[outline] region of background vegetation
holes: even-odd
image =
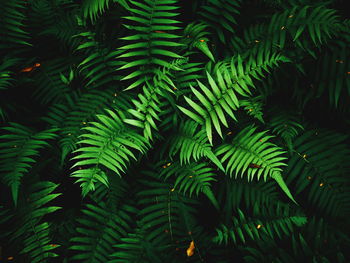
[[[189,0],[185,1],[175,0],[0,0],[0,164],[1,182],[0,225],[0,257],[3,262],[151,262],[216,262],[282,263],[309,262],[349,262],[350,237],[349,232],[350,200],[350,150],[349,146],[350,100],[349,22],[345,7],[346,1],[281,0]]]

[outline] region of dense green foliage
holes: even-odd
[[[342,0],[246,0],[9,0],[0,0],[0,199],[0,260],[23,263],[52,262],[150,263],[207,262],[287,263],[304,262],[323,263],[349,263],[350,237],[350,141],[347,134],[350,130],[350,24]]]

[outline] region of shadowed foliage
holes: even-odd
[[[301,262],[324,263],[349,263],[350,235],[349,219],[350,213],[350,64],[349,58],[350,24],[344,0],[94,0],[0,0],[0,229],[0,261],[26,263],[67,262],[102,263],[198,263],[203,262],[290,263]]]

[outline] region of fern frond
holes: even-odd
[[[98,18],[110,8],[112,8],[109,6],[115,3],[116,3],[127,9],[131,8],[128,5],[128,0],[83,0],[82,6],[81,9],[82,13],[82,17],[86,20],[89,18],[92,23],[95,23]]]
[[[224,81],[222,79],[226,82],[227,88],[231,88],[235,90],[238,94],[244,97],[252,97],[252,90],[256,88],[254,80],[262,81],[266,74],[266,73],[270,73],[271,69],[278,67],[280,63],[286,63],[291,61],[290,59],[279,53],[273,52],[269,50],[261,50],[256,55],[253,51],[251,54],[240,55],[234,56],[227,60],[220,62],[215,65],[213,69],[209,69],[209,71],[214,72],[218,74],[218,79],[219,83]],[[221,76],[219,78],[219,72]]]
[[[241,178],[247,176],[248,181],[252,181],[255,175],[259,181],[262,174],[265,182],[268,177],[272,177],[279,185],[289,198],[295,202],[281,175],[282,170],[281,166],[286,166],[286,163],[282,161],[288,158],[282,156],[284,152],[279,146],[267,141],[274,136],[266,135],[267,131],[263,132],[255,133],[256,127],[248,126],[237,134],[230,144],[223,144],[218,147],[215,152],[216,156],[224,155],[221,158],[221,163],[227,162],[225,171],[231,176],[235,175],[235,179],[240,175]]]
[[[159,88],[153,88],[150,84],[146,83],[146,86],[143,87],[143,93],[139,93],[138,96],[139,100],[132,100],[133,104],[136,106],[136,110],[132,109],[128,109],[128,112],[137,119],[124,119],[123,121],[133,126],[139,127],[139,128],[143,129],[143,133],[144,137],[148,140],[153,138],[152,133],[151,127],[157,131],[158,129],[154,119],[160,121],[160,119],[158,116],[161,111],[158,105],[160,104],[159,99],[157,94],[161,92]]]
[[[203,192],[209,199],[218,210],[218,203],[211,189],[211,181],[218,181],[214,178],[216,174],[213,168],[209,167],[207,163],[203,162],[197,164],[193,163],[186,165],[181,165],[177,162],[173,162],[170,166],[164,166],[162,171],[160,172],[160,176],[165,178],[165,180],[169,180],[169,178],[174,178],[174,185],[171,191],[176,191],[183,192],[184,195],[189,195],[190,198],[195,193],[198,197],[199,192]]]
[[[61,78],[61,74],[67,74],[69,71],[69,62],[67,62],[67,58],[60,58],[54,59],[40,64],[42,65],[36,71],[34,77],[34,82],[37,86],[33,94],[34,98],[38,99],[41,104],[60,103],[64,102],[67,96],[71,95],[71,90],[67,84],[63,83]]]
[[[131,107],[128,98],[125,94],[112,91],[115,89],[109,89],[102,91],[97,91],[93,90],[79,97],[67,114],[62,118],[60,123],[62,139],[59,141],[62,149],[61,162],[63,162],[68,154],[75,150],[77,146],[78,138],[82,133],[82,128],[86,126],[90,121],[96,120],[96,115],[103,113],[104,109],[108,108],[112,105],[113,108],[117,110],[125,110]]]
[[[345,248],[349,248],[350,237],[347,233],[347,220],[333,220],[329,218],[326,218],[322,216],[313,216],[308,220],[308,224],[305,227],[304,235],[306,240],[310,241],[313,248],[318,249],[324,249],[324,246],[328,246],[327,243],[335,244],[334,249],[336,248],[338,251],[338,253],[341,252],[341,246],[343,243]],[[316,238],[315,233],[317,233]]]
[[[247,99],[244,99],[240,101],[240,105],[243,106],[246,111],[248,115],[252,116],[257,119],[263,123],[264,123],[262,108],[263,106],[263,96],[259,95],[261,96],[251,97]]]
[[[78,46],[76,50],[81,51],[85,53],[85,59],[79,63],[78,67],[79,71],[84,77],[86,81],[85,85],[88,87],[97,88],[110,84],[114,81],[121,79],[115,72],[115,68],[121,65],[121,62],[116,60],[115,57],[119,55],[122,51],[111,51],[96,40],[96,34],[91,32],[84,32],[75,36],[83,39],[82,41],[83,43]]]
[[[184,34],[183,43],[188,46],[190,51],[193,48],[197,48],[201,51],[208,57],[209,57],[211,61],[215,62],[213,55],[208,46],[208,42],[209,40],[207,37],[210,33],[206,31],[206,29],[207,25],[203,23],[197,23],[193,22],[189,24],[188,24],[184,31],[183,36]]]
[[[255,241],[267,236],[271,238],[277,236],[281,239],[285,235],[289,235],[292,233],[294,226],[302,226],[307,223],[307,218],[302,215],[294,214],[290,210],[288,206],[277,206],[275,207],[271,207],[265,210],[265,211],[255,206],[255,210],[253,218],[247,218],[242,211],[238,208],[238,216],[234,217],[232,227],[228,228],[227,226],[223,225],[215,230],[218,232],[213,241],[222,244],[222,243],[227,244],[231,239],[234,243],[241,242],[246,243],[247,239]],[[264,215],[268,214],[270,219],[264,220]]]
[[[332,216],[340,216],[350,213],[350,207],[346,200],[348,200],[349,196],[348,188],[347,184],[348,180],[342,175],[349,170],[349,165],[350,151],[344,142],[348,136],[340,134],[336,135],[332,132],[328,131],[321,131],[309,130],[294,140],[294,153],[290,159],[286,171],[288,183],[294,181],[297,195],[308,189],[308,201],[322,211]],[[341,192],[338,188],[344,188]]]
[[[195,96],[204,107],[204,108],[185,95],[184,97],[186,101],[197,113],[195,113],[181,106],[178,106],[180,110],[200,124],[205,126],[206,131],[210,144],[212,144],[212,124],[220,136],[222,137],[220,122],[226,127],[228,127],[228,125],[224,114],[224,110],[232,118],[236,121],[233,111],[239,107],[239,102],[236,95],[234,91],[224,80],[223,76],[217,71],[218,84],[217,85],[212,76],[207,72],[207,76],[211,90],[207,88],[204,84],[197,80],[200,89],[204,94],[200,93],[196,88],[190,87]]]
[[[120,206],[117,212],[109,207],[102,201],[97,204],[87,204],[85,208],[81,212],[85,215],[77,219],[79,225],[76,229],[77,233],[71,240],[72,245],[70,246],[70,250],[78,251],[76,255],[72,256],[70,260],[82,262],[106,262],[109,260],[113,250],[112,246],[116,243],[130,231],[130,225],[132,221],[132,212],[135,213],[135,209],[127,205]]]
[[[253,48],[248,52],[258,53],[258,49],[267,51],[277,47],[277,50],[284,49],[287,44],[293,44],[311,54],[313,54],[311,43],[307,40],[311,39],[313,45],[317,47],[321,45],[333,36],[339,31],[340,22],[335,10],[327,8],[322,4],[312,8],[308,5],[294,6],[280,13],[276,13],[272,16],[268,25],[261,24],[253,26],[244,32],[244,39],[248,47]]]
[[[178,1],[172,0],[162,2],[151,0],[147,0],[140,2],[129,0],[133,7],[129,9],[132,15],[123,18],[138,24],[137,26],[131,25],[125,25],[126,28],[136,31],[136,34],[121,38],[123,40],[132,41],[132,43],[118,48],[124,52],[117,58],[125,58],[132,59],[132,62],[127,62],[118,70],[127,69],[132,69],[132,72],[121,80],[134,79],[138,79],[126,88],[131,89],[141,85],[146,81],[151,79],[155,69],[159,67],[170,67],[169,61],[175,58],[183,58],[173,51],[173,48],[184,45],[174,41],[174,40],[180,37],[172,32],[181,28],[173,25],[180,23],[172,18],[179,14],[174,12],[178,7],[174,6]]]
[[[196,79],[197,80],[199,80],[205,77],[202,75],[203,67],[203,63],[199,62],[190,62],[187,60],[178,68],[182,69],[173,73],[173,77],[176,88],[180,91],[176,93],[180,95],[181,95],[183,91],[181,90],[184,90],[192,85],[193,86],[197,85]]]
[[[271,69],[278,67],[282,63],[287,63],[292,61],[289,58],[280,53],[276,52],[271,52],[268,50],[262,50],[256,54],[252,53],[243,59],[239,56],[232,57],[230,64],[229,70],[233,77],[232,82],[237,83],[243,91],[245,93],[249,93],[249,87],[254,88],[253,79],[260,80],[265,77],[266,73],[271,73]],[[244,64],[242,63],[244,59]]]
[[[20,62],[20,60],[15,58],[8,57],[4,57],[1,62],[0,67],[0,92],[2,92],[10,87],[14,86],[17,81],[13,70],[12,68],[18,63]],[[6,113],[5,109],[6,105],[5,103],[1,101],[0,104],[0,119],[5,120]]]
[[[226,219],[229,219],[235,210],[236,212],[239,207],[244,207],[248,209],[252,208],[256,205],[261,206],[267,206],[279,202],[279,195],[275,183],[272,181],[262,182],[264,181],[254,182],[247,182],[246,180],[242,179],[225,178],[225,183],[219,185],[218,194],[218,202],[222,205],[224,212],[225,210]]]
[[[343,41],[336,41],[333,45],[329,45],[329,49],[326,50],[322,55],[313,72],[314,76],[313,78],[316,82],[313,86],[315,87],[314,96],[319,97],[325,93],[328,89],[328,93],[330,104],[336,107],[338,107],[339,102],[342,101],[344,105],[349,103],[348,97],[350,96],[350,84],[348,75],[350,74],[348,70],[347,70],[350,66],[350,62],[348,58],[350,55],[348,47],[350,43],[350,34],[348,33],[349,29],[348,31],[342,33]]]
[[[0,171],[2,174],[1,178],[2,182],[11,188],[12,196],[15,205],[17,204],[19,189],[21,182],[21,178],[32,168],[32,164],[37,161],[33,158],[38,155],[40,149],[48,145],[47,141],[56,137],[56,130],[54,129],[45,130],[40,132],[35,132],[22,125],[15,123],[10,123],[12,126],[1,128],[7,133],[0,136]]]
[[[109,8],[110,0],[98,0],[100,1],[94,0],[84,0],[82,4],[82,9],[84,19],[85,19],[89,18],[92,22],[96,21],[97,17],[104,13],[106,9],[108,9]]]
[[[146,139],[153,139],[152,128],[158,132],[158,128],[156,122],[161,120],[159,116],[167,115],[167,112],[162,112],[161,106],[168,106],[170,102],[174,109],[175,106],[173,94],[173,90],[177,90],[174,83],[171,79],[172,74],[171,70],[179,70],[176,65],[183,63],[180,61],[176,61],[168,67],[164,67],[155,69],[154,72],[155,76],[153,77],[152,81],[146,81],[143,87],[143,93],[139,93],[138,96],[139,100],[131,100],[136,107],[136,109],[129,109],[128,111],[135,119],[124,119],[124,123],[125,122],[131,125],[136,126],[143,129],[143,134]],[[168,110],[172,113],[172,108]],[[164,125],[164,122],[161,124]]]
[[[51,193],[59,186],[51,182],[43,181],[30,185],[28,194],[25,198],[25,200],[21,200],[20,205],[21,209],[18,210],[18,214],[16,214],[16,219],[10,227],[15,230],[11,236],[11,240],[20,241],[22,250],[21,249],[20,254],[24,254],[27,260],[34,263],[45,262],[49,262],[50,258],[59,256],[57,254],[51,251],[60,246],[59,244],[52,244],[51,237],[51,225],[47,222],[42,222],[42,218],[46,215],[55,211],[61,208],[56,206],[44,206],[49,202],[53,200],[61,194]]]
[[[40,31],[40,27],[44,27],[47,28],[51,26],[57,22],[57,13],[55,14],[55,10],[56,8],[56,12],[59,6],[58,5],[60,1],[54,1],[39,0],[31,2],[29,16],[29,18],[32,23],[35,30]]]
[[[147,240],[161,244],[166,244],[173,241],[175,238],[180,239],[187,235],[187,233],[193,230],[194,224],[193,215],[196,211],[194,205],[198,203],[197,201],[188,198],[179,193],[178,190],[173,189],[171,184],[166,182],[162,182],[158,179],[160,171],[155,169],[143,171],[143,179],[139,181],[143,187],[142,190],[137,193],[138,204],[141,208],[139,213],[140,223],[147,235]]]
[[[59,103],[55,104],[49,108],[47,115],[41,118],[52,126],[52,127],[59,128],[61,137],[59,141],[62,150],[61,159],[61,164],[69,154],[77,148],[78,137],[83,133],[81,128],[86,127],[89,121],[96,120],[96,115],[103,113],[105,109],[112,105],[113,108],[124,111],[131,107],[129,101],[129,96],[124,93],[117,93],[114,88],[110,88],[103,91],[92,90],[81,95],[80,93],[72,93],[73,96],[67,96],[65,104]]]
[[[0,47],[2,53],[5,52],[5,54],[9,52],[18,52],[25,47],[32,46],[29,42],[31,38],[28,32],[26,31],[25,26],[26,14],[25,16],[26,8],[26,3],[20,0],[15,0],[11,1],[3,1],[0,7],[0,12],[2,16],[0,27],[1,36]]]
[[[222,155],[221,160],[222,163],[228,161],[226,168],[226,172],[231,176],[235,175],[236,179],[239,176],[243,178],[246,174],[248,181],[253,181],[255,174],[260,181],[260,176],[263,175],[265,182],[268,176],[271,176],[275,173],[282,173],[280,166],[285,166],[287,165],[282,161],[288,158],[281,156],[284,152],[281,148],[267,141],[274,136],[266,135],[267,131],[263,132],[255,133],[256,127],[248,126],[235,136],[230,144],[224,144],[218,147],[215,154],[218,156]],[[257,167],[251,165],[253,162]]]
[[[207,157],[209,159],[218,167],[222,170],[224,170],[223,166],[213,152],[211,145],[208,143],[208,139],[206,133],[204,129],[198,129],[198,124],[190,120],[179,123],[177,130],[176,128],[172,134],[175,134],[168,139],[168,143],[164,146],[169,147],[168,152],[170,158],[172,158],[177,154],[179,154],[180,164],[191,164],[191,158],[193,158],[196,162],[203,157]],[[166,149],[162,150],[165,151]]]
[[[124,125],[121,119],[117,114],[110,110],[107,110],[108,115],[97,115],[98,122],[90,122],[90,125],[84,128],[83,129],[89,132],[81,135],[82,140],[77,143],[85,145],[78,148],[78,149],[73,152],[79,154],[71,159],[78,160],[72,167],[84,167],[73,172],[71,176],[79,178],[77,182],[82,182],[81,186],[83,191],[83,196],[85,196],[89,191],[94,190],[94,181],[99,181],[108,186],[108,180],[106,175],[100,168],[106,168],[118,175],[125,171],[130,158],[137,159],[131,150],[137,150],[144,153],[150,145],[144,137],[129,129]]]
[[[162,250],[161,244],[155,244],[150,242],[141,229],[136,229],[135,233],[129,233],[127,237],[121,238],[120,243],[113,246],[116,251],[112,255],[112,259],[107,263],[136,263],[140,262],[145,263],[161,263],[164,256],[160,251]]]
[[[13,218],[13,216],[15,215],[11,214],[11,211],[2,206],[0,206],[0,224],[1,228],[5,229],[5,225],[7,224],[9,220]],[[11,230],[7,229],[6,231],[3,231],[3,233],[0,233],[0,237],[1,239],[8,238],[8,237],[11,233]]]
[[[94,192],[91,192],[89,197],[97,203],[101,202],[105,202],[108,207],[113,211],[118,208],[119,204],[120,204],[124,201],[123,199],[125,195],[128,191],[129,190],[128,185],[124,179],[120,177],[114,176],[112,176],[108,178],[108,187],[105,185],[99,182],[96,183],[96,188]]]
[[[235,32],[234,28],[237,23],[235,16],[240,14],[239,7],[240,9],[241,1],[237,0],[232,1],[228,0],[209,0],[207,5],[202,6],[202,11],[199,12],[202,17],[207,24],[210,25],[215,32],[218,36],[220,41],[225,44],[226,40],[225,35],[234,34]]]
[[[68,12],[61,15],[61,19],[56,19],[59,21],[54,21],[54,23],[49,23],[49,26],[47,26],[41,31],[40,35],[48,37],[52,37],[56,39],[60,42],[59,46],[69,50],[71,52],[76,50],[80,44],[80,40],[76,36],[81,32],[74,12]],[[38,14],[42,20],[42,14],[47,14],[47,12],[43,12],[43,10],[39,8],[42,11]],[[43,26],[43,21],[38,21],[42,27]],[[54,10],[50,10],[51,12],[55,12]],[[63,7],[58,7],[61,8]]]
[[[0,90],[4,90],[10,87],[14,84],[15,80],[14,77],[14,73],[12,69],[11,71],[11,67],[15,66],[19,61],[18,59],[10,58],[4,58],[1,64],[0,65]]]
[[[272,110],[270,111],[274,114],[269,122],[269,125],[272,129],[272,133],[273,133],[281,137],[285,142],[290,152],[294,151],[293,150],[293,141],[294,139],[304,128],[300,123],[299,117],[294,113],[290,112],[282,111],[276,107]]]

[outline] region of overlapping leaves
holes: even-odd
[[[77,143],[84,144],[74,152],[79,154],[72,159],[79,160],[72,166],[81,168],[73,172],[72,176],[78,178],[77,182],[81,182],[84,197],[89,191],[94,190],[94,184],[97,180],[106,185],[108,185],[108,179],[106,174],[103,169],[107,169],[119,175],[126,170],[128,162],[132,159],[137,160],[135,154],[131,151],[134,150],[144,153],[148,147],[148,141],[142,136],[138,134],[124,125],[120,116],[110,110],[107,110],[108,115],[97,115],[98,122],[91,122],[89,127],[82,128],[89,132],[81,135],[82,140]]]
[[[35,132],[22,125],[15,123],[10,123],[12,126],[1,128],[8,134],[0,135],[0,171],[2,174],[1,178],[2,182],[11,188],[12,196],[15,205],[17,202],[19,190],[21,183],[21,178],[30,171],[34,163],[36,163],[35,157],[39,154],[39,150],[48,145],[47,141],[56,137],[55,133],[56,129],[50,129],[39,132]]]

